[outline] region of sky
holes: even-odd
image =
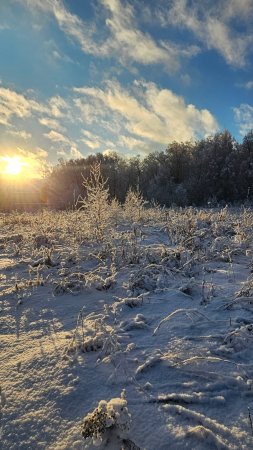
[[[80,158],[98,152],[107,154],[115,151],[127,157],[137,155],[144,157],[151,152],[165,150],[171,141],[193,141],[204,138],[226,129],[240,142],[245,134],[253,128],[253,0],[18,0],[0,0],[0,156],[23,155],[32,158],[38,165],[46,163],[55,164],[60,159]]]

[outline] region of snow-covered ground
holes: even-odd
[[[253,259],[253,212],[247,209],[210,211],[190,209],[168,211],[156,209],[143,210],[135,223],[120,213],[116,220],[107,223],[99,242],[89,235],[82,212],[43,212],[35,214],[1,214],[0,220],[0,305],[1,355],[0,364],[2,448],[7,450],[31,450],[125,449],[157,450],[176,449],[253,449],[253,325]]]

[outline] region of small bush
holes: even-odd
[[[91,445],[101,448],[105,446],[118,450],[122,447],[123,440],[127,438],[128,431],[130,426],[131,417],[128,411],[127,404],[124,391],[122,391],[121,397],[111,399],[108,403],[104,400],[100,401],[98,407],[84,418],[82,434],[89,446],[86,448],[92,448]]]

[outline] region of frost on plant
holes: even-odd
[[[226,335],[224,339],[223,345],[227,347],[228,349],[232,349],[236,352],[237,352],[241,351],[252,345],[253,333],[253,324],[248,324],[250,325],[242,326],[234,330]]]
[[[81,199],[81,206],[80,208],[84,210],[85,214],[85,220],[89,230],[89,234],[99,242],[103,241],[107,230],[109,225],[110,212],[109,201],[109,190],[107,186],[107,181],[102,176],[101,171],[100,164],[94,164],[90,170],[90,178],[84,179],[83,184],[86,190],[86,197]]]
[[[138,222],[141,220],[143,211],[144,203],[145,203],[143,198],[140,192],[138,191],[133,191],[131,188],[127,193],[124,206],[124,211],[127,219],[132,218],[130,219],[134,222]]]
[[[131,421],[131,417],[128,411],[127,404],[125,397],[125,391],[123,390],[120,398],[114,398],[107,402],[104,400],[100,401],[97,408],[86,416],[83,423],[82,434],[87,444],[85,447],[90,449],[94,447],[102,449],[107,449],[120,450],[122,446],[127,439]]]

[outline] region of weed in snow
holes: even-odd
[[[114,398],[107,402],[103,400],[99,402],[99,404],[97,408],[86,416],[83,423],[82,434],[87,444],[85,444],[85,448],[89,449],[96,448],[111,450],[134,449],[139,449],[128,437],[131,420],[131,416],[129,413],[124,391],[123,390],[120,398]]]

